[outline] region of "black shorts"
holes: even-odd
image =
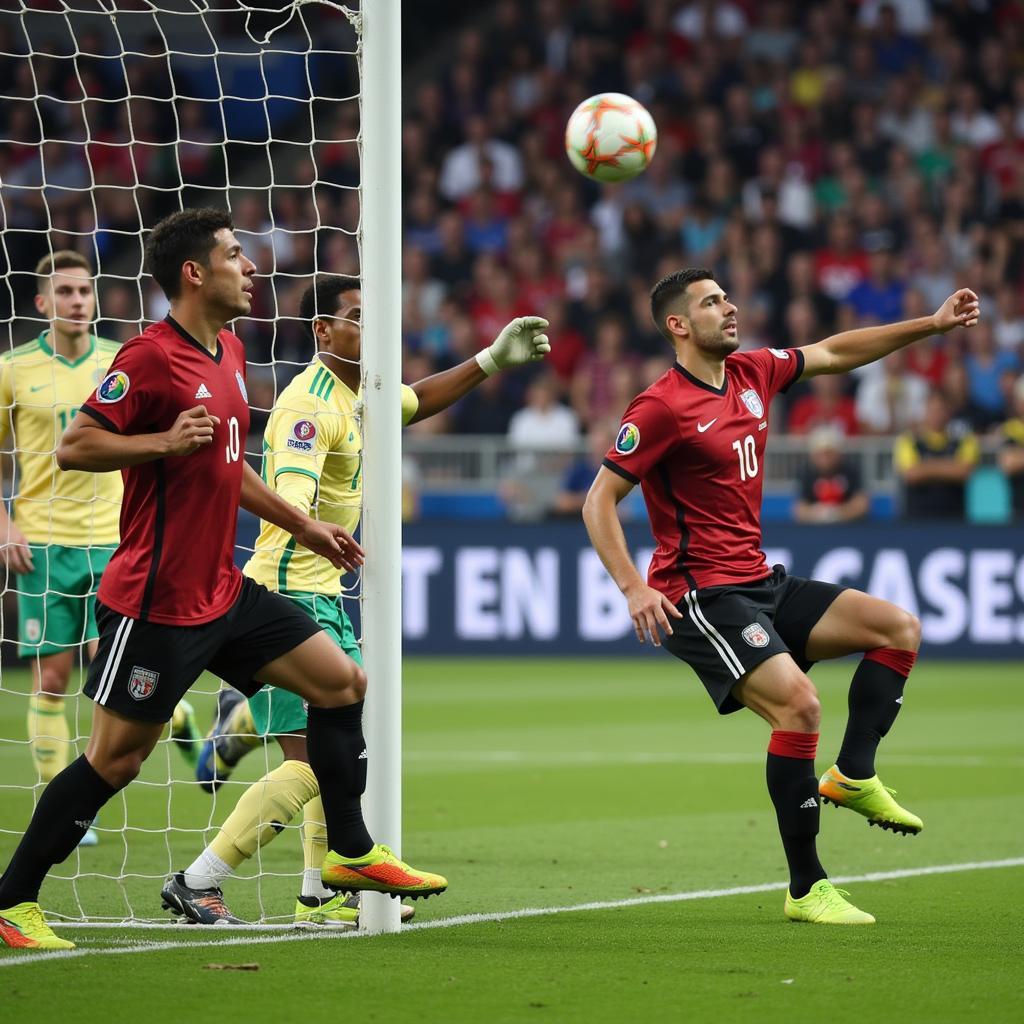
[[[740,710],[742,706],[732,695],[731,690],[740,679],[765,660],[779,653],[790,653],[802,670],[807,671],[812,663],[806,658],[806,644],[810,632],[836,598],[846,587],[787,575],[782,565],[775,565],[770,576],[754,583],[711,587],[689,592],[677,606],[684,618],[672,620],[673,635],[663,639],[664,647],[696,672],[722,715]]]
[[[97,703],[131,719],[155,722],[169,721],[177,704],[206,668],[248,696],[254,695],[263,684],[254,680],[258,671],[323,629],[295,603],[246,577],[234,605],[221,617],[199,626],[172,626],[131,619],[96,601],[96,616],[100,633],[98,651],[90,666],[84,693]]]

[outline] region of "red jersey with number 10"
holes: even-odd
[[[775,395],[788,389],[803,373],[803,355],[798,349],[762,349],[731,354],[725,361],[725,381],[720,389],[702,382],[677,364],[634,400],[625,413],[616,441],[604,460],[604,466],[634,484],[641,484],[656,545],[647,583],[677,604],[687,591],[713,586],[751,582],[767,577],[770,571],[761,548],[760,512],[763,480],[763,458],[768,432],[769,404]]]
[[[170,318],[155,324],[121,348],[102,383],[81,408],[109,430],[128,435],[162,432],[170,429],[181,412],[200,406],[219,419],[212,442],[187,455],[163,458],[123,469],[124,491],[120,520],[120,543],[103,574],[97,596],[106,606],[128,617],[168,625],[199,625],[221,616],[233,605],[243,580],[233,558],[249,413],[245,384],[245,356],[242,341],[232,333],[222,329],[214,355]]]

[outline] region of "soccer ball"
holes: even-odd
[[[657,130],[651,115],[643,106],[630,96],[608,92],[589,97],[578,106],[568,121],[565,136],[565,148],[570,161],[581,174],[600,182],[619,182],[631,179],[646,169],[654,156],[657,142]]]

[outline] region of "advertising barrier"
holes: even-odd
[[[582,525],[573,521],[536,524],[462,523],[408,524],[404,530],[403,573],[403,633],[406,654],[524,655],[551,654],[636,654],[639,648],[622,598],[589,545]],[[769,564],[782,563],[792,573],[850,585],[896,603],[919,616],[923,625],[923,653],[956,658],[1024,658],[1024,531],[1016,527],[969,527],[962,524],[901,524],[812,527],[773,523],[764,535]],[[626,527],[627,540],[639,565],[645,568],[653,545],[645,525]]]

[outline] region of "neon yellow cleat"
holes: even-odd
[[[899,834],[918,834],[923,828],[922,820],[898,804],[893,798],[895,791],[884,786],[876,776],[866,780],[852,780],[843,775],[834,765],[824,773],[819,782],[819,792],[824,802],[848,808],[866,817],[870,826],[876,825]]]
[[[25,902],[6,909],[0,909],[0,939],[10,948],[27,948],[51,950],[68,950],[76,948],[74,943],[59,937],[49,927],[37,902]]]
[[[329,899],[299,896],[296,903],[294,921],[296,927],[332,927],[353,929],[357,927],[360,907],[359,896],[354,894],[346,896],[340,893]],[[403,924],[412,919],[415,912],[413,906],[402,904],[400,910],[400,919]]]
[[[375,891],[413,898],[427,897],[444,891],[448,884],[446,879],[439,875],[417,870],[401,860],[386,846],[377,843],[365,856],[354,858],[344,858],[330,850],[327,854],[322,869],[322,884],[333,889],[352,892],[365,891]]]
[[[845,899],[850,893],[835,887],[828,879],[821,879],[813,885],[807,894],[799,899],[793,899],[787,891],[783,914],[791,921],[810,923],[848,925],[874,924],[876,920],[873,916],[858,909]]]

